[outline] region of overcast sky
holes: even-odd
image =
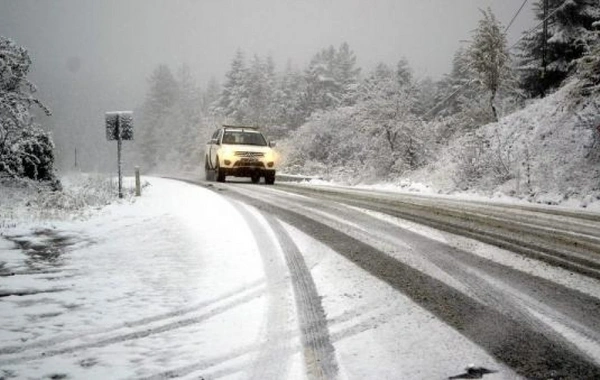
[[[152,70],[160,63],[167,63],[174,69],[185,63],[189,65],[201,86],[214,76],[220,83],[238,47],[248,55],[272,56],[280,70],[289,59],[297,68],[303,68],[313,55],[322,48],[347,42],[357,55],[359,65],[366,71],[379,62],[393,64],[405,56],[419,78],[430,76],[436,79],[449,71],[452,56],[462,41],[468,39],[480,17],[479,8],[491,7],[499,20],[506,26],[524,0],[0,0],[0,35],[9,37],[29,50],[33,60],[31,79],[40,87],[40,97],[56,110],[53,124],[90,123],[84,114],[106,108],[131,109],[140,104],[146,91],[146,81]],[[523,31],[534,25],[530,0],[509,31],[509,42],[515,41]]]

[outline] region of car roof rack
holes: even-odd
[[[223,128],[238,129],[242,129],[242,130],[246,129],[257,130],[260,128],[256,126],[244,126],[226,125],[224,123]]]

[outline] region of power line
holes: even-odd
[[[442,105],[460,92],[465,88],[475,81],[475,80],[472,79],[465,83],[448,96],[435,105],[424,114],[423,114],[422,118],[424,118],[429,115],[432,111],[436,110],[438,107]]]
[[[473,83],[476,80],[470,80],[465,83],[448,96],[435,105],[430,109],[422,116],[423,118],[427,116],[434,111],[439,107],[455,96],[464,89]],[[524,0],[523,2],[505,29],[504,33],[506,33],[509,29],[524,7],[529,0]]]
[[[547,21],[549,19],[557,13],[568,0],[565,0],[562,4],[544,18],[541,23],[523,33],[521,37],[513,44],[506,50],[511,50],[526,36],[545,24]],[[474,82],[474,80],[470,80],[461,86],[451,94],[438,103],[426,112],[422,117],[423,118],[427,116],[434,111],[440,106],[449,100],[460,92]],[[516,18],[527,2],[529,0],[525,0],[505,30],[505,34]]]
[[[512,50],[523,38],[542,26],[553,16],[559,11],[563,8],[561,7],[570,0],[565,0],[562,4],[555,9],[546,17],[538,24],[534,27],[523,33],[522,36],[509,47],[508,50]]]
[[[528,1],[529,0],[524,0],[524,1],[516,13],[511,20],[506,28],[505,27],[504,33],[506,33],[509,29],[513,23],[524,7]]]

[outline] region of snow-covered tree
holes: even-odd
[[[577,69],[578,77],[582,80],[581,87],[583,95],[589,95],[593,93],[600,93],[600,38],[590,49],[588,53],[578,60],[577,65]]]
[[[219,98],[221,91],[221,87],[219,83],[215,77],[212,76],[203,92],[202,97],[202,102],[201,106],[204,114],[208,114],[211,109],[211,107]]]
[[[423,161],[423,152],[425,148],[423,144],[422,131],[423,124],[417,117],[414,112],[417,99],[417,94],[412,82],[398,81],[399,74],[384,64],[379,64],[370,76],[365,80],[360,89],[361,96],[356,106],[361,116],[361,129],[378,140],[381,154],[380,165],[386,170],[398,173],[418,167]]]
[[[308,67],[305,71],[305,79],[307,84],[306,101],[305,107],[309,110],[309,114],[316,110],[322,110],[331,109],[343,105],[349,105],[353,103],[356,96],[356,92],[359,80],[360,69],[356,67],[356,58],[354,54],[347,43],[343,43],[338,50],[332,46],[322,50],[313,56]]]
[[[202,167],[205,142],[213,128],[214,121],[207,117],[207,103],[210,98],[215,99],[218,95],[218,85],[213,81],[212,87],[209,92],[203,92],[196,83],[189,67],[185,65],[181,66],[174,76],[168,66],[161,65],[155,69],[149,80],[149,91],[146,95],[146,99],[140,110],[140,137],[138,141],[138,147],[147,170],[155,170],[161,172],[170,171],[192,171]]]
[[[534,96],[544,95],[548,90],[557,88],[572,71],[576,60],[585,55],[599,38],[595,32],[600,26],[600,2],[596,0],[546,0],[548,4],[547,16],[547,38],[544,44],[544,31],[541,27],[524,36],[519,46],[518,57],[518,69],[523,88],[530,94]],[[533,4],[537,20],[541,23],[544,19],[544,0],[538,0]]]
[[[149,91],[140,112],[139,125],[139,147],[143,161],[148,168],[155,168],[158,162],[165,161],[165,155],[168,149],[168,137],[173,135],[173,125],[169,121],[172,108],[178,100],[179,92],[178,84],[169,67],[165,65],[159,65],[153,72],[149,79]]]
[[[169,125],[173,132],[169,139],[168,147],[172,158],[170,163],[176,165],[185,170],[191,170],[201,165],[202,155],[206,138],[200,131],[200,127],[203,121],[203,115],[201,106],[202,102],[202,94],[194,79],[188,66],[184,65],[178,70],[176,78],[178,90],[177,101],[171,109],[169,120]]]
[[[288,62],[285,69],[278,78],[272,95],[270,107],[270,112],[276,125],[281,129],[278,131],[270,130],[270,135],[274,138],[281,138],[290,131],[294,130],[304,123],[308,117],[307,108],[304,107],[306,98],[306,83],[301,72],[293,68],[291,62]]]
[[[396,69],[396,75],[400,86],[406,86],[411,84],[413,80],[413,75],[412,70],[409,65],[407,58],[401,58],[397,64]]]
[[[499,22],[495,17],[490,8],[485,11],[481,11],[483,17],[479,22],[477,29],[473,33],[473,39],[467,51],[467,65],[474,77],[489,93],[489,105],[495,120],[499,119],[495,103],[497,94],[504,82],[508,81],[512,77],[509,54],[507,50],[507,40]]]
[[[243,52],[238,49],[232,61],[230,70],[226,74],[226,79],[219,98],[215,103],[212,110],[213,114],[220,115],[230,119],[238,123],[242,123],[246,118],[248,112],[249,102],[248,73]]]
[[[342,104],[346,105],[350,105],[354,103],[356,99],[358,86],[359,82],[360,68],[356,67],[356,57],[354,53],[346,42],[345,42],[340,45],[335,57],[334,75],[333,75],[340,87]]]
[[[37,99],[32,94],[36,92],[35,86],[27,80],[31,61],[27,50],[6,37],[0,36],[0,175],[7,175],[13,177],[27,177],[40,180],[56,180],[53,167],[54,161],[54,145],[49,133],[42,130],[33,120],[30,111],[33,106],[37,106],[50,116],[50,111]]]
[[[342,101],[340,96],[341,90],[340,84],[336,82],[334,75],[335,56],[336,52],[334,47],[330,46],[329,48],[322,50],[313,56],[308,67],[305,71],[305,77],[307,84],[307,108],[312,111],[322,109],[330,109],[340,105]]]
[[[475,97],[473,93],[473,86],[471,86],[473,74],[467,64],[467,53],[466,48],[461,46],[454,54],[450,73],[446,74],[443,79],[438,82],[438,90],[435,99],[435,108],[431,109],[429,116],[434,116],[438,115],[444,117],[454,115],[461,111],[461,106],[465,99],[471,99]]]
[[[246,80],[246,84],[248,95],[248,108],[243,122],[250,125],[269,126],[273,123],[273,116],[270,109],[276,80],[275,77],[275,66],[273,61],[270,57],[264,60],[255,55],[251,61],[249,66]]]

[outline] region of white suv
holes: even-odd
[[[215,177],[218,182],[224,182],[227,176],[250,177],[253,183],[258,183],[261,177],[265,178],[265,184],[274,184],[275,178],[277,157],[273,148],[274,144],[267,141],[261,132],[256,127],[245,127],[223,126],[215,131],[207,145],[205,159],[205,169],[207,181]]]

